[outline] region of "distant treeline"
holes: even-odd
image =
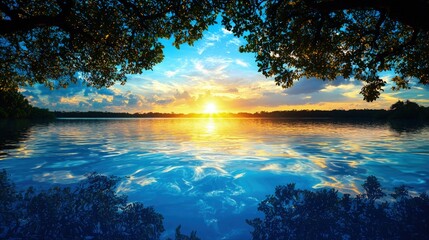
[[[220,118],[294,118],[301,119],[305,118],[322,119],[347,119],[386,120],[406,119],[424,121],[429,121],[429,107],[420,106],[416,103],[409,101],[399,101],[392,105],[389,110],[378,109],[334,110],[302,110],[280,111],[274,111],[270,112],[264,111],[253,113],[239,112],[241,113],[219,113],[215,114],[195,113],[186,114],[180,113],[164,113],[154,112],[140,113],[112,112],[90,111],[86,112],[72,111],[73,112],[57,111],[53,112],[46,109],[42,109],[32,106],[24,96],[16,89],[0,89],[0,118],[19,119],[50,119],[55,117],[60,118],[205,118],[209,117]]]
[[[377,110],[372,109],[340,110],[304,110],[276,111],[268,112],[264,111],[253,113],[239,112],[241,113],[229,113],[205,114],[192,113],[188,114],[178,113],[161,113],[157,112],[137,113],[126,113],[90,111],[88,112],[62,112],[58,111],[54,112],[55,116],[59,118],[204,118],[209,117],[232,118],[301,118],[354,119],[388,120],[399,119],[422,120],[429,121],[429,108],[421,106],[413,102],[407,101],[399,101],[391,106],[390,110],[385,110],[381,109]]]
[[[237,118],[384,118],[388,115],[388,111],[384,110],[334,110],[330,111],[316,110],[301,110],[297,111],[281,111],[248,113],[244,112],[236,113],[219,113],[215,114],[193,113],[186,114],[180,113],[161,113],[157,112],[139,113],[133,113],[120,112],[122,113],[114,112],[101,112],[97,111],[81,112],[77,111],[73,112],[60,112],[58,111],[54,112],[56,117],[65,118],[204,118],[208,117]]]
[[[53,113],[46,109],[43,109],[32,106],[24,96],[16,89],[0,89],[0,119],[52,119],[55,117]]]

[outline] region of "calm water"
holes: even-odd
[[[126,177],[119,186],[119,192],[129,195],[129,201],[139,201],[152,206],[165,217],[164,224],[167,230],[165,236],[173,237],[175,227],[181,224],[183,232],[187,233],[194,228],[202,239],[249,239],[251,228],[244,223],[246,218],[258,217],[257,204],[267,195],[273,193],[275,186],[295,182],[299,188],[314,189],[333,186],[343,192],[355,194],[362,190],[360,186],[368,175],[375,175],[386,188],[404,184],[414,187],[412,191],[423,192],[429,190],[429,128],[424,126],[411,128],[400,125],[335,122],[324,120],[214,119],[62,119],[51,123],[37,124],[14,122],[0,122],[0,169],[5,168],[19,187],[24,188],[33,185],[46,188],[52,184],[70,184],[84,178],[84,174],[95,171],[104,174]]]

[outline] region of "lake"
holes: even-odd
[[[139,201],[154,208],[164,216],[165,237],[174,237],[174,230],[180,223],[185,234],[194,229],[202,239],[249,239],[251,229],[244,220],[259,217],[256,206],[269,194],[273,194],[275,186],[293,182],[301,189],[317,189],[331,186],[343,193],[359,194],[362,190],[361,185],[368,175],[375,175],[387,190],[402,184],[412,186],[411,192],[427,192],[429,188],[429,126],[413,124],[409,125],[360,121],[351,122],[324,120],[260,119],[228,119],[209,118],[205,119],[61,119],[48,123],[37,123],[0,121],[0,169],[6,169],[20,189],[33,185],[43,189],[56,184],[72,184],[85,178],[85,174],[92,172],[123,177],[117,191],[129,196],[129,201]]]

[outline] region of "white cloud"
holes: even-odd
[[[209,48],[215,45],[213,42],[206,42],[202,45],[204,46],[197,47],[197,51],[199,55],[200,55]]]
[[[323,89],[319,90],[322,92],[333,92],[337,90],[348,91],[352,91],[352,90],[356,91],[358,88],[360,91],[360,87],[353,84],[344,84],[342,85],[335,86],[333,85],[328,85]]]
[[[234,38],[232,39],[227,42],[227,46],[231,44],[238,46],[242,45],[241,42],[242,41],[238,38]]]
[[[178,69],[174,71],[167,71],[166,70],[165,75],[170,78],[171,77],[175,76],[179,71],[179,69]]]
[[[222,37],[218,34],[216,34],[208,32],[205,36],[202,42],[201,41],[201,46],[197,47],[197,51],[199,55],[200,55],[206,51],[209,48],[214,46],[216,42],[219,42]]]
[[[233,34],[232,32],[224,28],[222,28],[221,31],[222,31],[224,35],[228,35]]]
[[[220,41],[221,38],[222,37],[217,34],[211,33],[209,31],[209,34],[208,32],[206,37],[205,35],[205,39],[208,41],[215,42]]]
[[[237,59],[236,58],[235,63],[243,67],[249,67],[249,64],[248,63],[243,61],[239,59]]]

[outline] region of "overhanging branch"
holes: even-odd
[[[327,13],[344,10],[375,10],[386,13],[391,19],[400,22],[413,28],[414,29],[421,29],[425,31],[429,31],[429,2],[421,0],[409,0],[405,2],[398,0],[323,0],[315,3],[313,0],[306,0],[309,6],[321,12],[325,12]]]
[[[416,42],[419,31],[414,31],[410,39],[407,41],[393,48],[389,51],[385,51],[376,55],[375,60],[376,62],[380,62],[381,65],[384,65],[385,59],[390,56],[397,54],[401,52],[407,47],[411,46],[412,45]]]

